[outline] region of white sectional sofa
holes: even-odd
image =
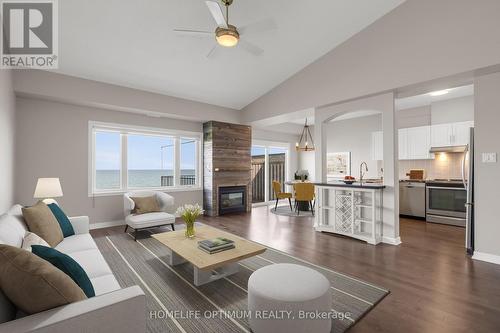
[[[82,216],[69,218],[76,235],[67,237],[54,248],[72,257],[83,267],[92,282],[96,296],[83,301],[70,304],[39,313],[27,316],[23,316],[7,298],[0,292],[0,333],[7,332],[11,333],[20,332],[115,332],[146,332],[146,318],[145,295],[139,286],[121,289],[117,281],[89,232],[89,217]],[[20,205],[15,205],[7,213],[0,216],[0,243],[21,247],[22,241],[27,228],[23,218]]]

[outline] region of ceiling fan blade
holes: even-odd
[[[220,6],[218,2],[214,1],[206,0],[206,4],[214,19],[219,27],[228,28],[228,26],[221,7]]]
[[[274,19],[270,18],[267,18],[244,26],[238,27],[238,32],[239,30],[240,35],[251,33],[264,32],[268,31],[275,30],[277,29],[277,25]]]
[[[180,35],[192,37],[211,37],[213,36],[213,32],[207,31],[196,30],[180,29],[176,29],[172,30],[177,34]]]
[[[254,44],[247,41],[243,40],[240,39],[239,43],[237,44],[241,47],[246,51],[256,56],[260,56],[264,51],[264,50]]]
[[[209,59],[214,57],[218,48],[218,46],[216,43],[207,54],[206,57],[207,58]]]

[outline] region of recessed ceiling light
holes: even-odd
[[[435,96],[439,96],[444,95],[449,93],[451,91],[448,89],[444,90],[435,91],[430,93],[429,94],[429,95],[435,97]]]

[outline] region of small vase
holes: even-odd
[[[195,234],[194,223],[194,221],[185,221],[186,225],[185,236],[188,238],[194,238]]]

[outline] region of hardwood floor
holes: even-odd
[[[229,215],[218,217],[202,217],[200,221],[286,252],[298,257],[376,284],[388,289],[392,292],[349,331],[354,332],[500,332],[500,266],[472,260],[464,253],[464,228],[426,223],[422,221],[401,219],[400,231],[403,244],[396,246],[383,244],[374,246],[348,238],[314,231],[312,218],[278,216],[269,212],[268,207],[257,207],[250,214]],[[122,227],[91,231],[94,237],[123,231]]]

